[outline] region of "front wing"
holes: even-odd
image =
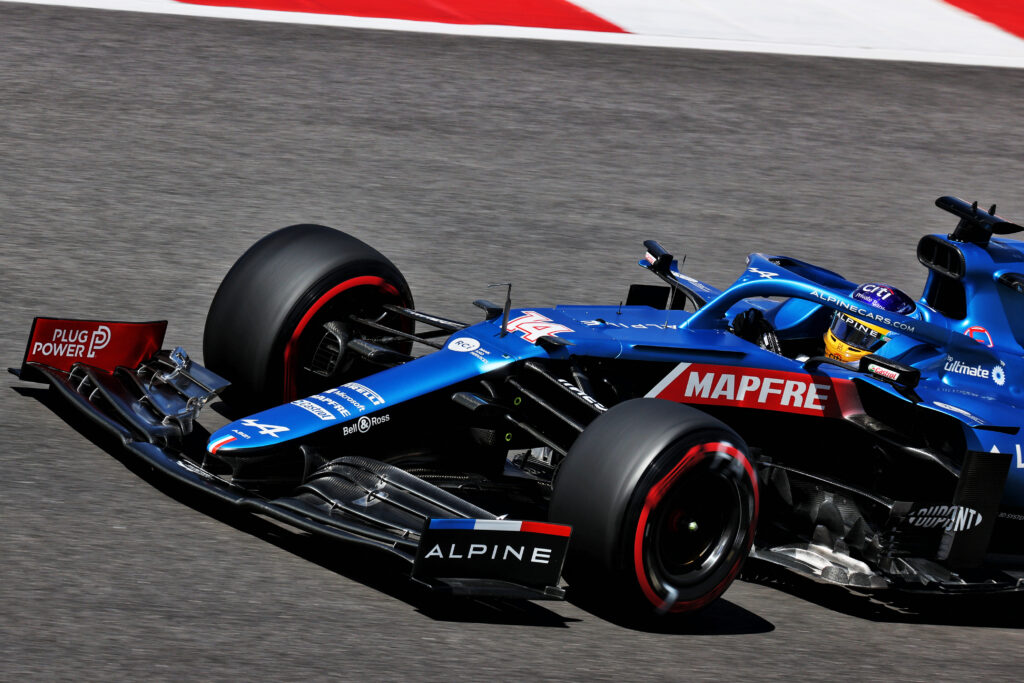
[[[128,352],[88,357],[89,339],[109,337],[109,330],[119,325],[118,342],[133,329],[116,322],[36,320],[23,366],[10,371],[24,381],[46,382],[63,400],[120,440],[125,450],[166,475],[225,503],[319,536],[376,548],[408,561],[415,581],[455,594],[562,600],[565,591],[558,585],[570,534],[569,526],[505,520],[403,470],[367,457],[350,456],[324,462],[306,451],[306,471],[302,484],[284,496],[264,494],[240,483],[216,464],[192,433],[197,412],[229,384],[190,359],[183,350],[150,352],[162,342],[164,323],[153,323],[138,327],[139,343],[126,345]],[[83,358],[99,365],[82,362],[48,363],[40,359],[38,339],[51,339],[54,330],[66,328],[84,340]]]

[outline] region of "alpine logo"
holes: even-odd
[[[779,276],[779,274],[775,272],[761,270],[752,266],[748,270],[759,275],[762,279],[771,279]]]
[[[271,436],[278,439],[278,434],[290,431],[288,427],[265,424],[259,422],[254,418],[248,418],[240,421],[240,424],[249,427],[253,427],[259,430],[259,435]]]
[[[646,395],[678,402],[751,408],[818,416],[840,416],[839,403],[835,390],[841,380],[833,380],[824,375],[731,366],[682,363]]]
[[[935,528],[940,527],[945,531],[957,532],[971,529],[980,525],[982,521],[981,513],[971,508],[955,505],[935,505],[930,507],[919,509],[912,512],[907,516],[906,521],[911,525],[922,528]]]
[[[554,322],[550,319],[533,311],[524,311],[524,314],[508,322],[507,331],[524,332],[523,339],[534,344],[543,336],[555,336],[564,332],[573,332],[571,328]]]
[[[455,544],[446,544],[447,548],[441,544],[436,544],[426,553],[425,558],[451,559],[470,559],[477,558],[498,561],[531,562],[538,564],[549,564],[552,557],[553,548],[539,547],[531,547],[523,545],[470,543],[465,545]]]
[[[348,436],[357,433],[367,433],[372,427],[389,422],[391,417],[388,413],[383,415],[367,415],[361,416],[354,424],[343,426],[343,435]]]

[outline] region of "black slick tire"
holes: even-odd
[[[693,408],[658,399],[643,398],[620,403],[595,420],[574,443],[556,474],[548,519],[573,526],[565,574],[571,588],[640,615],[688,613],[702,608],[721,595],[736,577],[750,549],[757,523],[758,491],[756,475],[746,455],[746,446],[736,433],[720,421]]]
[[[232,382],[224,397],[235,406],[255,410],[298,398],[339,383],[338,378],[318,378],[304,369],[322,336],[325,321],[344,320],[351,314],[378,319],[386,317],[381,305],[389,303],[410,307],[414,304],[406,280],[392,262],[379,252],[351,235],[320,225],[303,224],[283,228],[259,240],[237,260],[223,280],[211,304],[205,325],[203,347],[205,366]]]

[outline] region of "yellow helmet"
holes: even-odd
[[[862,357],[878,349],[885,343],[888,333],[886,329],[840,312],[836,312],[829,328],[825,335],[825,355],[830,358],[846,362],[858,361]]]
[[[886,343],[889,333],[887,329],[841,312],[837,311],[833,314],[832,322],[824,336],[826,356],[844,362],[858,361],[862,357],[879,349]],[[914,315],[916,306],[910,297],[897,288],[881,283],[868,283],[858,286],[851,295],[852,298],[874,307],[900,315]]]

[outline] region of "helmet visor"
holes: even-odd
[[[886,342],[887,332],[876,329],[853,317],[837,312],[834,317],[830,328],[832,333],[837,339],[854,348],[870,352],[878,349]]]

